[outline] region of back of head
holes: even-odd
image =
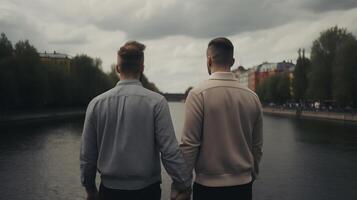
[[[142,68],[144,61],[144,55],[145,45],[140,43],[136,41],[130,41],[126,43],[119,49],[118,54],[118,64],[120,67],[120,72],[125,74],[132,75],[137,75],[141,73]]]
[[[234,47],[232,43],[229,39],[223,37],[219,37],[214,39],[209,42],[207,52],[207,56],[209,56],[212,58],[212,62],[217,65],[222,66],[230,66],[234,63],[232,63],[233,57]]]

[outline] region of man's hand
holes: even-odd
[[[191,194],[191,190],[187,191],[189,190],[185,191],[172,191],[171,194],[171,200],[190,200]]]
[[[184,188],[186,187],[184,186],[176,183],[172,183],[171,190],[171,200],[190,200],[192,190],[191,187]]]
[[[99,199],[98,196],[98,191],[96,188],[93,190],[86,190],[87,194],[87,198],[85,199],[90,200],[98,200]]]

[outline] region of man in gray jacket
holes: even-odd
[[[195,169],[196,177],[193,189],[193,200],[218,200],[222,199],[227,200],[231,199],[252,200],[252,182],[258,174],[259,164],[262,154],[262,111],[259,99],[255,93],[242,85],[241,86],[230,69],[234,62],[233,53],[234,46],[227,38],[216,38],[209,43],[207,51],[207,65],[210,76],[209,80],[203,82],[189,92],[186,102],[186,114],[182,138],[182,150],[190,171]]]
[[[114,88],[96,97],[89,103],[86,113],[82,138],[80,156],[81,181],[87,192],[87,199],[97,199],[108,200],[112,199],[149,200],[159,200],[161,196],[161,176],[160,153],[163,165],[173,180],[175,188],[180,194],[190,193],[191,175],[188,171],[176,139],[167,102],[163,96],[144,88],[139,80],[144,68],[144,45],[134,41],[125,44],[118,52],[118,61],[117,70],[120,75],[120,80]],[[101,182],[98,195],[95,179],[97,170],[100,174]]]

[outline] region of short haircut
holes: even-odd
[[[209,42],[207,52],[212,58],[213,63],[214,63],[218,65],[230,65],[232,61],[233,57],[234,47],[232,43],[229,39],[223,37],[219,37],[214,39]]]
[[[136,41],[129,41],[126,43],[119,49],[118,54],[121,60],[120,67],[121,67],[121,71],[125,74],[129,74],[136,75],[140,73],[140,66],[143,64],[144,60],[144,55],[145,45],[140,43]]]

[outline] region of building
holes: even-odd
[[[257,66],[255,66],[253,67],[250,69],[249,68],[248,77],[248,88],[254,91],[256,90],[257,82],[257,70],[256,72]]]
[[[240,73],[246,69],[242,66],[240,66],[236,69],[231,70],[232,73],[234,73],[236,78],[239,78]]]
[[[41,62],[46,65],[59,65],[63,66],[68,67],[70,66],[71,56],[67,55],[68,54],[59,53],[55,51],[52,53],[47,53],[46,51],[43,53],[39,53],[40,59]]]
[[[289,73],[289,75],[290,81],[293,77],[293,72],[295,68],[295,64],[292,63],[292,62],[287,62],[285,61],[276,63],[265,62],[259,65],[255,66],[249,70],[248,79],[248,86],[251,90],[256,91],[257,86],[263,82],[268,78],[277,74]]]
[[[242,72],[239,77],[238,79],[240,84],[243,86],[248,88],[249,78],[249,70],[245,70],[247,71]]]
[[[273,63],[265,62],[257,66],[256,71],[256,83],[255,85],[257,86],[269,77],[270,77],[276,74],[277,72],[277,63]],[[254,90],[254,92],[256,88],[255,86]]]
[[[286,62],[285,60],[282,62],[277,63],[277,72],[281,73],[288,72],[290,73],[294,71],[295,67],[295,66],[296,65],[291,62]]]
[[[235,75],[241,85],[245,87],[248,87],[249,70],[244,68],[243,66],[240,66],[236,69],[231,71],[235,74]]]

